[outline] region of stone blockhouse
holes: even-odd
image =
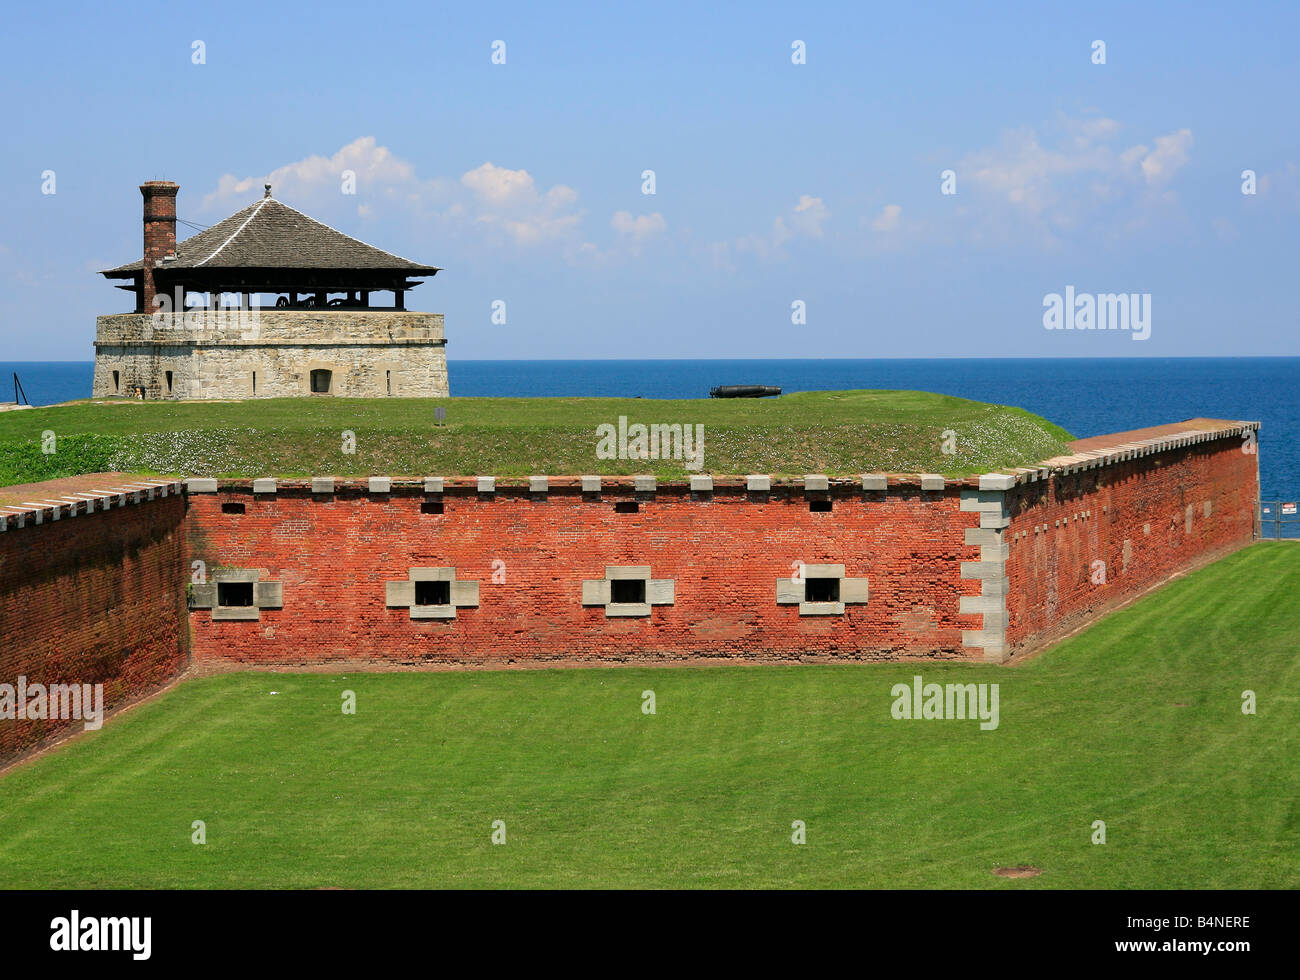
[[[135,296],[134,312],[98,317],[93,396],[175,400],[274,397],[446,397],[449,393],[442,314],[407,311],[404,294],[441,270],[393,255],[316,221],[273,198],[268,184],[261,199],[184,241],[176,243],[176,183],[151,180],[140,187],[144,200],[144,258],[101,273]],[[391,296],[391,305],[376,305],[381,295]]]

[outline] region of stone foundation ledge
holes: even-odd
[[[183,481],[168,479],[137,481],[90,491],[61,495],[56,498],[26,502],[18,505],[0,506],[0,532],[72,518],[78,516],[142,503],[183,492]]]

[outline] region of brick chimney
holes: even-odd
[[[139,302],[141,312],[153,313],[156,291],[154,280],[154,268],[161,259],[176,255],[176,198],[180,185],[169,181],[148,181],[139,186],[143,199],[143,269]]]

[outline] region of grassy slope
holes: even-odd
[[[1299,668],[1296,656],[1300,546],[1262,543],[1183,579],[1020,668],[932,664],[330,675],[241,674],[195,681],[0,779],[0,887],[149,886],[529,886],[1268,887],[1300,886]],[[916,673],[933,680],[1001,683],[1001,727],[981,733],[972,722],[892,721],[890,687]],[[1044,868],[1040,878],[1010,881],[991,876],[990,868],[1024,863]],[[639,697],[648,688],[658,695],[658,715],[642,716]],[[808,822],[807,846],[788,842],[793,819]],[[506,820],[508,845],[489,845],[490,824]],[[358,715],[340,714],[343,689],[358,692]],[[1090,845],[1091,823],[1106,820],[1108,844]],[[189,843],[194,819],[207,821],[207,845]],[[1239,710],[1245,688],[1260,698],[1255,718]]]
[[[595,427],[627,416],[629,423],[702,424],[705,428],[704,471],[716,473],[843,474],[872,471],[940,472],[953,477],[1035,462],[1062,452],[1069,433],[1023,410],[923,392],[800,392],[772,400],[652,400],[597,398],[281,399],[239,403],[82,403],[0,415],[0,485],[113,469],[135,472],[243,476],[490,474],[500,475],[654,472],[663,479],[686,474],[682,461],[597,460]],[[942,433],[951,428],[957,435],[957,453],[941,453]],[[43,456],[40,440],[46,429],[55,433],[57,453]],[[356,454],[341,453],[343,430],[356,433]],[[435,425],[434,408],[446,408],[446,425]]]

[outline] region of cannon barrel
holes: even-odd
[[[710,398],[755,398],[773,396],[779,396],[783,390],[778,386],[746,385],[727,385],[713,387],[710,391]]]

